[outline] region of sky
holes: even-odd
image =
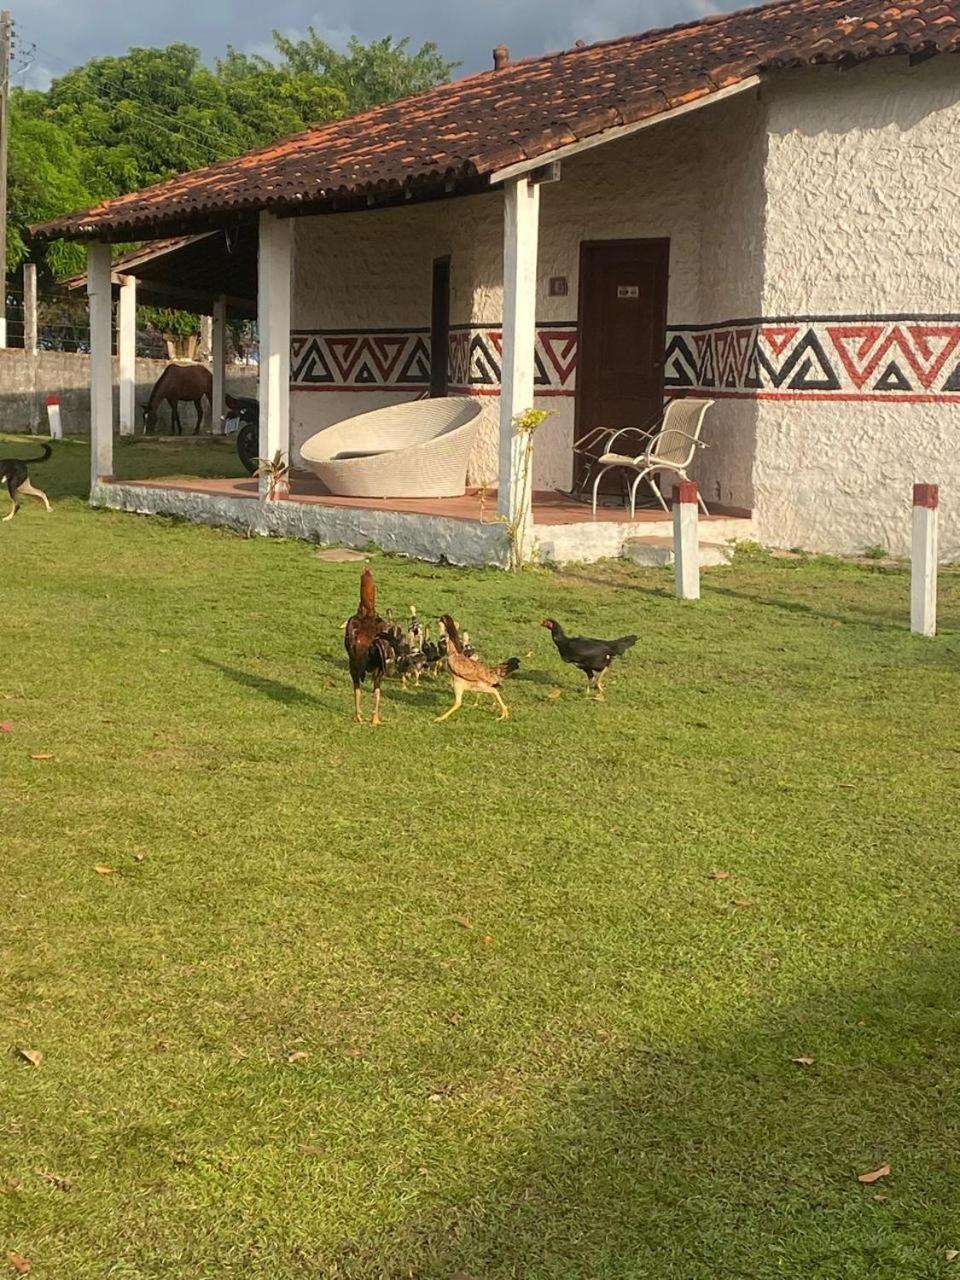
[[[177,42],[195,45],[210,62],[230,44],[246,52],[270,53],[273,27],[295,37],[312,25],[329,43],[341,48],[353,33],[365,42],[385,35],[410,36],[415,46],[434,39],[446,56],[464,63],[459,75],[489,66],[493,45],[505,43],[517,57],[570,46],[578,39],[592,41],[739,7],[745,0],[403,0],[358,0],[353,4],[295,0],[162,0],[8,0],[15,19],[14,83],[41,88],[70,67],[96,56],[122,53],[132,45],[164,45]]]

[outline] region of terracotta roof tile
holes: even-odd
[[[960,50],[960,0],[930,0],[899,7],[880,0],[782,0],[773,4],[512,63],[358,115],[315,128],[262,149],[103,203],[94,209],[54,220],[37,229],[45,237],[136,239],[203,228],[266,208],[286,209],[351,207],[375,194],[434,193],[452,182],[463,189],[487,186],[491,174],[504,166],[541,157],[556,147],[595,136],[612,127],[641,120],[766,71],[831,62],[844,64],[896,53]]]

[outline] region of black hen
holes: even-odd
[[[604,700],[603,679],[614,658],[621,656],[637,642],[637,635],[629,635],[610,641],[581,637],[570,637],[566,635],[559,623],[552,619],[547,619],[541,624],[551,631],[554,643],[562,660],[566,663],[577,666],[588,678],[588,693],[595,691],[598,700]]]

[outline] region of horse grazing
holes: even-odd
[[[153,387],[148,402],[143,408],[144,427],[147,432],[153,430],[156,424],[159,405],[165,399],[170,406],[174,434],[183,434],[177,405],[182,401],[193,401],[196,410],[197,418],[194,434],[199,434],[203,421],[203,400],[205,396],[212,409],[213,383],[211,371],[204,366],[196,364],[187,365],[174,363],[167,366]]]

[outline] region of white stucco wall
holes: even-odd
[[[769,135],[766,165],[765,270],[762,313],[768,316],[956,316],[960,311],[960,199],[960,58],[943,56],[912,69],[900,58],[841,73],[826,69],[777,77],[765,90]],[[760,401],[754,479],[759,536],[766,543],[852,553],[877,544],[905,556],[909,548],[911,485],[916,479],[942,485],[941,550],[944,558],[960,559],[960,403],[912,403],[880,394],[874,399]],[[918,391],[924,391],[899,349],[894,351]]]

